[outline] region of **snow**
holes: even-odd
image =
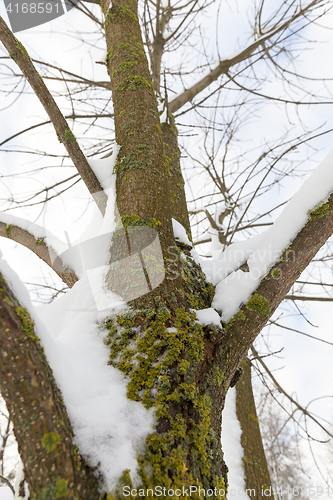
[[[209,325],[209,324],[221,326],[221,319],[219,315],[212,307],[200,310],[195,310],[196,315],[200,324],[204,326]]]
[[[0,271],[6,279],[8,284],[10,288],[13,292],[15,296],[22,306],[30,310],[32,309],[32,305],[28,291],[16,273],[7,263],[2,257],[4,257],[0,249]]]
[[[88,212],[90,219],[85,230],[77,241],[71,242],[67,233],[65,233],[66,241],[61,240],[53,235],[43,227],[33,223],[25,219],[8,214],[0,213],[0,221],[8,225],[11,224],[27,231],[36,238],[43,238],[49,249],[50,258],[52,263],[58,271],[63,269],[62,264],[58,270],[59,262],[56,258],[59,256],[63,265],[67,266],[75,272],[78,277],[82,277],[88,270],[99,268],[108,261],[109,251],[112,235],[118,215],[115,199],[115,191],[116,177],[112,172],[116,160],[116,156],[120,148],[116,143],[112,156],[106,159],[90,160],[89,163],[99,180],[108,198],[106,213],[104,218],[95,203],[91,203],[90,208]],[[98,200],[100,193],[95,193],[94,197]]]
[[[160,116],[160,123],[166,123],[168,118],[167,111],[167,109],[165,108]]]
[[[2,212],[0,215],[0,221],[8,225],[13,225],[25,230],[29,232],[34,235],[36,239],[38,238],[42,238],[46,236],[46,231],[44,227],[38,225],[27,220],[7,213]]]
[[[147,435],[154,430],[155,417],[153,409],[147,411],[141,403],[128,400],[126,379],[119,371],[108,365],[110,350],[104,343],[106,332],[99,325],[112,314],[127,310],[127,305],[120,297],[105,288],[105,276],[110,258],[109,250],[117,216],[115,200],[115,177],[111,175],[113,160],[95,162],[93,167],[106,189],[108,201],[104,218],[94,203],[90,206],[90,222],[81,237],[72,245],[67,234],[68,243],[61,246],[68,249],[60,255],[79,274],[80,280],[63,296],[46,306],[33,308],[27,291],[14,271],[12,271],[4,260],[0,258],[0,268],[21,304],[28,309],[35,323],[35,328],[62,394],[74,429],[75,441],[83,455],[91,466],[96,466],[104,479],[106,489],[111,491],[125,469],[131,470],[132,481],[136,484],[140,481],[136,472],[138,452],[143,452]],[[20,226],[29,227],[25,221]],[[35,227],[30,227],[30,231],[35,231]]]
[[[113,187],[114,183],[115,174],[113,174],[113,170],[116,162],[116,159],[120,149],[120,146],[116,143],[115,143],[112,154],[110,157],[102,159],[89,159],[88,162],[90,166],[94,172],[104,190]]]
[[[221,437],[224,455],[224,459],[229,469],[228,478],[228,498],[230,499],[235,498],[235,500],[248,500],[248,496],[246,492],[243,463],[243,451],[241,443],[241,437],[242,431],[236,413],[236,388],[230,388],[227,394],[222,420],[222,439]]]
[[[109,257],[109,251],[113,232],[118,214],[115,202],[115,177],[111,176],[112,184],[105,192],[108,198],[108,201],[104,218],[95,203],[91,204],[89,213],[90,219],[85,230],[77,240],[72,243],[67,235],[66,250],[60,254],[60,259],[72,269],[73,269],[78,277],[82,277],[87,272],[94,269],[100,268],[108,263]]]
[[[132,480],[137,481],[137,449],[143,451],[146,436],[152,431],[154,422],[154,412],[145,410],[141,403],[128,400],[126,393],[126,380],[119,371],[108,365],[109,348],[104,345],[105,333],[98,328],[98,324],[115,312],[126,309],[126,303],[109,291],[109,309],[98,310],[98,298],[92,291],[88,277],[85,276],[64,296],[47,306],[36,308],[37,322],[37,331],[57,381],[61,389],[75,432],[75,441],[90,464],[98,467],[104,478],[107,487],[110,491],[125,469],[132,470]],[[103,287],[102,272],[99,284],[95,275],[95,285],[104,301],[108,302]]]
[[[67,244],[51,237],[44,229],[23,219],[3,214],[0,218],[7,224],[14,224],[26,229],[36,237],[46,237],[46,241],[58,251],[65,262],[73,268],[80,278],[71,290],[47,306],[33,308],[27,291],[17,276],[0,256],[0,268],[21,304],[28,309],[36,325],[36,330],[63,396],[75,433],[75,440],[81,452],[92,466],[96,466],[104,478],[106,489],[112,490],[123,471],[129,468],[134,484],[138,484],[137,465],[137,453],[144,450],[146,436],[154,430],[155,417],[153,409],[147,411],[141,403],[128,400],[126,393],[126,379],[119,371],[108,365],[109,349],[104,343],[106,333],[99,326],[109,315],[126,310],[127,306],[123,299],[105,288],[105,275],[110,257],[109,252],[112,235],[118,215],[115,199],[115,177],[112,173],[119,147],[116,146],[112,156],[104,160],[89,160],[109,198],[104,218],[94,203],[90,205],[90,222],[81,237],[72,244],[67,236]],[[214,252],[215,258],[203,260],[194,249],[190,253],[202,266],[209,280],[216,285],[216,293],[211,307],[196,312],[198,320],[203,325],[211,324],[220,325],[221,316],[215,310],[222,311],[222,321],[228,321],[248,299],[265,275],[308,220],[309,212],[324,202],[333,190],[333,153],[332,151],[291,200],[273,226],[253,239],[233,244],[225,251],[215,243]],[[229,497],[246,498],[240,439],[241,432],[235,411],[235,389],[229,389],[223,417],[223,445],[226,461],[230,469],[229,478]],[[176,239],[188,245],[192,246],[183,226],[173,218],[173,230]],[[238,268],[247,261],[250,272],[244,272]],[[1,487],[0,495],[7,490]]]
[[[0,500],[14,500],[14,498],[13,494],[11,490],[8,486],[1,486],[0,489]]]
[[[189,239],[186,233],[185,229],[177,220],[173,219],[172,220],[173,230],[175,239],[176,239],[183,243],[192,247],[192,244]]]
[[[24,482],[24,493],[25,493],[24,497],[20,496],[20,484],[24,478],[24,471],[23,464],[21,460],[19,460],[16,471],[15,484],[14,489],[15,487],[15,500],[28,500],[30,495],[29,494],[29,488],[26,482]]]
[[[166,123],[168,118],[167,109],[166,105],[163,99],[160,99],[158,103],[158,111],[160,114],[160,123]]]
[[[252,239],[232,244],[224,252],[216,250],[214,259],[202,259],[194,248],[191,253],[193,257],[202,267],[208,278],[216,287],[215,295],[212,304],[213,308],[222,312],[222,320],[226,322],[239,310],[242,304],[247,302],[250,296],[257,288],[261,280],[278,260],[283,252],[290,244],[309,219],[309,213],[326,201],[333,190],[333,150],[327,156],[303,184],[299,190],[293,197],[272,226],[267,230]],[[244,272],[238,268],[245,262],[249,263],[249,272]]]
[[[94,275],[94,284],[100,295],[93,292],[87,275],[81,278],[68,293],[47,306],[32,308],[27,290],[4,260],[0,260],[0,268],[20,302],[28,309],[36,325],[36,329],[57,382],[62,392],[75,433],[75,440],[81,452],[92,466],[97,466],[103,476],[107,488],[111,490],[125,469],[129,469],[134,483],[138,481],[136,472],[137,466],[137,451],[143,451],[146,437],[153,429],[155,420],[153,411],[146,411],[141,403],[128,400],[126,393],[126,380],[119,371],[108,365],[109,349],[104,345],[105,334],[97,325],[113,313],[126,309],[126,304],[114,294],[104,289],[103,273]],[[108,303],[109,309],[98,307],[99,298]]]

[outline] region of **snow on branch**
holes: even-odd
[[[73,270],[68,266],[66,270],[66,263],[62,262],[58,255],[63,252],[66,248],[65,244],[49,233],[43,227],[18,217],[8,214],[0,213],[0,236],[5,237],[20,244],[30,250],[54,270],[63,281],[71,288],[78,279]],[[53,266],[56,261],[57,265]]]
[[[284,209],[273,225],[267,230],[252,239],[230,245],[225,251],[220,253],[217,258],[204,260],[199,258],[196,251],[192,249],[192,254],[196,260],[199,260],[206,275],[216,287],[216,292],[212,303],[212,307],[222,312],[222,320],[228,322],[243,304],[247,303],[252,293],[256,291],[262,280],[279,260],[281,256],[301,232],[302,228],[306,227],[313,221],[320,223],[327,214],[332,218],[330,206],[332,195],[328,203],[328,199],[333,190],[333,150],[305,182]],[[279,266],[271,272],[271,278],[281,282],[282,278],[282,272]],[[296,253],[290,246],[288,259],[296,265]],[[308,252],[314,251],[312,258],[326,240],[324,239],[317,249],[309,247]],[[247,261],[249,271],[245,272],[239,268]],[[314,229],[312,237],[316,239],[316,232],[320,229]],[[328,232],[326,239],[331,235],[330,228],[326,228]],[[303,245],[309,245],[309,239]],[[302,260],[301,264],[305,266],[302,271],[306,266]],[[317,244],[314,240],[313,245]]]

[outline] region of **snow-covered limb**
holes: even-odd
[[[0,213],[0,236],[5,237],[20,244],[31,251],[36,255],[55,271],[62,280],[71,288],[77,280],[77,275],[69,268],[65,271],[65,265],[58,256],[61,253],[66,249],[64,243],[59,240],[48,232],[43,227],[16,216],[8,214]],[[52,265],[57,261],[56,268]]]
[[[104,160],[91,160],[91,168],[95,170],[105,189],[101,194],[106,193],[108,199],[103,217],[96,204],[91,203],[89,211],[90,220],[87,224],[84,232],[77,241],[71,242],[69,234],[65,233],[67,241],[63,241],[51,234],[46,228],[22,218],[6,213],[0,213],[0,236],[8,238],[21,244],[33,252],[55,271],[62,280],[71,288],[78,279],[87,271],[107,265],[109,258],[109,250],[117,211],[115,204],[115,177],[112,171],[118,149],[116,146],[114,155]]]
[[[291,244],[281,255],[279,261],[261,281],[248,301],[248,297],[251,287],[247,289],[244,297],[245,305],[240,304],[234,289],[230,291],[232,310],[236,311],[241,306],[241,310],[229,320],[223,340],[229,345],[230,351],[229,359],[234,368],[230,365],[231,373],[235,370],[253,342],[270,317],[284,299],[291,287],[314,257],[321,247],[333,233],[333,195],[331,195],[326,203],[320,208],[312,212],[310,219],[297,235]],[[227,318],[230,318],[231,311],[229,309]],[[234,274],[238,275],[243,271],[239,271]],[[236,288],[241,292],[241,287]],[[242,279],[237,283],[240,285]]]
[[[215,259],[198,259],[210,281],[216,286],[216,291],[212,306],[222,312],[222,320],[226,322],[238,311],[241,305],[247,303],[250,296],[258,287],[261,281],[280,258],[283,251],[293,242],[304,226],[306,227],[314,221],[324,224],[327,219],[323,216],[330,214],[329,205],[327,200],[333,189],[333,150],[303,184],[299,190],[286,206],[281,214],[270,228],[252,239],[232,244],[224,252],[220,252]],[[277,268],[272,278],[280,282],[281,277]],[[249,272],[244,272],[240,268],[247,261]],[[294,263],[295,257],[290,249],[289,259]],[[197,252],[192,250],[193,257],[197,258]]]

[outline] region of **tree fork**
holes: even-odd
[[[0,274],[0,376],[1,392],[5,400],[12,421],[20,455],[24,466],[25,478],[28,483],[31,500],[42,498],[58,498],[65,496],[72,499],[90,500],[99,498],[97,479],[80,455],[78,449],[73,443],[73,431],[62,398],[34,329],[34,325],[27,310],[21,307],[4,278]]]
[[[135,225],[151,225],[158,233],[164,260],[165,278],[162,284],[152,290],[134,301],[134,307],[143,307],[149,305],[150,298],[163,301],[173,310],[181,304],[187,305],[184,289],[181,266],[178,259],[170,264],[172,251],[175,245],[171,219],[169,182],[167,164],[163,149],[162,132],[156,98],[144,48],[137,11],[137,4],[135,0],[115,0],[109,9],[107,3],[103,6],[107,47],[107,55],[106,62],[111,81],[116,137],[120,150],[115,168],[116,173],[117,205],[122,222],[129,226],[135,221]],[[113,246],[115,253],[117,245],[122,245],[115,240]],[[168,271],[172,264],[173,272]]]
[[[171,216],[181,224],[182,224],[191,240],[191,230],[186,201],[184,185],[184,177],[183,179],[180,163],[180,150],[178,144],[178,132],[172,115],[169,115],[166,123],[161,124],[163,143],[164,154],[169,178],[170,202],[171,210]]]

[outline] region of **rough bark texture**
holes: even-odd
[[[270,477],[262,441],[252,388],[251,379],[251,363],[247,357],[241,364],[243,371],[242,379],[236,383],[236,409],[237,417],[240,423],[242,431],[241,442],[244,454],[243,461],[245,471],[246,487],[251,493],[251,497],[261,500],[268,498],[273,499],[269,489],[271,486]]]
[[[31,500],[51,499],[64,497],[74,499],[96,500],[99,496],[96,479],[81,457],[78,450],[73,443],[73,431],[63,401],[35,332],[33,323],[26,309],[20,306],[3,277],[0,274],[0,389],[5,400],[14,429],[20,455],[24,466],[25,476],[29,486]]]
[[[168,177],[163,154],[162,134],[160,125],[156,99],[145,53],[139,24],[137,16],[137,3],[133,0],[117,0],[112,2],[112,7],[105,12],[105,24],[108,53],[106,58],[111,81],[115,120],[116,139],[121,148],[116,166],[117,180],[117,204],[121,216],[129,216],[136,214],[142,218],[157,219],[161,224],[160,234],[162,242],[168,245],[173,245],[168,184]]]
[[[145,227],[158,231],[167,278],[155,289],[148,292],[142,302],[134,300],[135,308],[128,313],[110,318],[107,324],[111,364],[123,372],[128,379],[128,398],[141,402],[147,408],[154,406],[158,420],[155,432],[148,436],[144,453],[139,459],[139,471],[144,487],[187,488],[192,485],[217,490],[216,497],[224,500],[227,478],[221,445],[221,416],[227,391],[239,365],[253,341],[300,274],[333,231],[332,196],[325,217],[311,219],[292,244],[272,273],[263,280],[255,294],[235,317],[224,327],[199,325],[192,310],[210,307],[214,290],[206,281],[198,266],[190,260],[187,245],[174,245],[171,215],[189,229],[184,192],[179,170],[179,153],[173,123],[163,125],[164,139],[157,108],[157,103],[143,46],[135,0],[114,0],[111,7],[105,2],[104,6],[108,69],[111,79],[115,117],[116,139],[121,148],[116,166],[117,180],[117,202],[123,229],[115,233],[119,241],[131,246],[132,228],[138,228],[137,248],[145,241],[140,232]],[[48,489],[57,499],[57,490],[68,488],[68,498],[97,500],[97,482],[77,457],[72,441],[71,427],[51,373],[36,339],[29,316],[17,303],[4,282],[1,303],[1,388],[7,401],[32,493],[44,499]],[[59,123],[59,135],[74,159],[78,153],[77,167],[92,193],[98,188],[87,163],[83,161],[67,126],[23,48],[1,20],[1,38],[43,102],[56,129]],[[122,486],[132,484],[128,471],[124,471],[116,492],[108,494],[107,498],[124,498]],[[248,462],[249,474],[258,485],[261,479],[253,471],[255,464]],[[113,253],[122,251],[114,238]],[[191,93],[183,98],[183,104],[193,97]],[[247,391],[248,405],[253,397]],[[250,57],[252,45],[244,57]],[[191,498],[200,498],[199,490]],[[172,203],[172,192],[177,202]]]
[[[241,311],[228,323],[225,335],[225,343],[229,352],[227,377],[229,381],[242,360],[246,355],[248,350],[266,323],[286,296],[290,288],[327,240],[333,233],[333,194],[326,203],[320,208],[309,214],[309,220],[280,258],[279,262],[274,265],[269,274],[264,278],[248,303],[242,307]]]
[[[191,231],[185,195],[184,183],[180,163],[180,150],[178,144],[178,132],[174,122],[174,118],[170,115],[166,123],[161,124],[162,132],[164,154],[169,178],[170,202],[171,217],[178,221],[185,229],[191,240]]]
[[[125,229],[122,240],[115,232],[113,245],[114,255],[133,255],[136,249],[141,261],[132,271],[117,277],[112,271],[108,281],[117,283],[115,291],[124,297],[134,296],[133,283],[137,283],[137,287],[143,286],[134,278],[143,266],[150,294],[132,299],[136,307],[148,306],[150,300],[162,301],[174,310],[178,303],[187,304],[178,259],[172,260],[173,249],[175,244],[171,219],[169,183],[167,161],[164,155],[162,135],[156,98],[146,56],[144,50],[140,27],[137,15],[137,5],[135,0],[115,0],[110,8],[104,4],[106,41],[107,45],[107,66],[111,81],[116,133],[116,141],[121,147],[115,168],[117,176],[117,204],[122,225]],[[157,231],[162,251],[161,260],[152,255],[146,256],[150,262],[161,261],[152,266],[143,259],[141,251],[145,248],[145,234],[142,230],[143,226]],[[162,286],[154,286],[161,281],[160,277],[165,271],[165,279]],[[151,230],[146,230],[146,234],[153,234]],[[119,292],[126,286],[124,293]],[[136,231],[135,238],[132,231]],[[150,273],[146,270],[150,266]]]

